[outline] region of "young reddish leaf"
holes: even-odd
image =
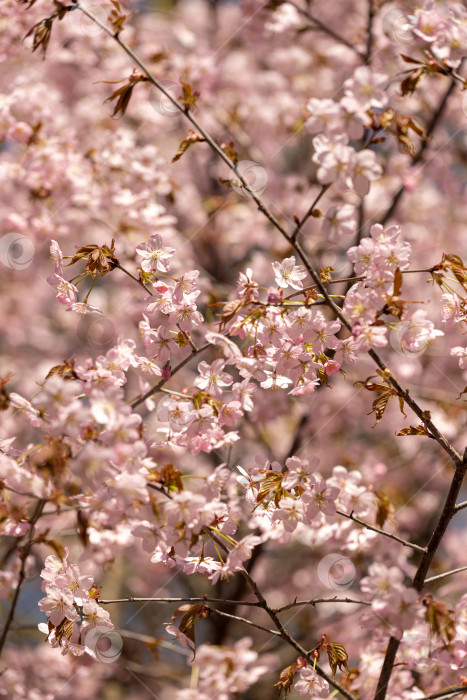
[[[432,437],[425,425],[421,424],[415,427],[413,425],[403,429],[397,433],[397,436],[420,435],[424,435],[430,437]]]
[[[292,664],[281,671],[278,682],[273,686],[278,688],[278,698],[280,698],[283,690],[284,692],[284,700],[289,696],[291,691],[295,673],[298,667],[297,663]]]
[[[444,603],[435,600],[431,594],[427,594],[423,600],[423,604],[426,608],[425,618],[433,635],[437,635],[445,644],[450,644],[454,638],[456,630],[455,623],[452,613]]]
[[[351,673],[347,663],[348,659],[348,655],[344,646],[337,642],[331,642],[328,638],[326,634],[322,634],[322,639],[320,643],[317,647],[317,650],[322,649],[326,651],[328,655],[329,664],[331,668],[333,680],[335,676],[337,668],[348,675]]]
[[[376,516],[375,520],[377,525],[381,528],[383,527],[388,518],[392,517],[394,513],[394,507],[387,496],[382,492],[378,490],[373,492],[377,501],[377,509]]]
[[[118,118],[117,116],[119,113],[121,118],[125,114],[131,98],[134,87],[139,83],[148,81],[147,75],[146,76],[135,69],[130,76],[127,83],[113,92],[111,96],[104,101],[104,103],[110,102],[117,99],[112,116]],[[107,83],[112,81],[103,81]]]
[[[403,280],[403,276],[399,267],[397,267],[394,274],[394,279],[393,296],[398,297],[399,297],[401,292]]]
[[[175,155],[172,159],[172,163],[178,161],[187,150],[192,145],[197,142],[201,142],[205,141],[205,138],[197,134],[190,129],[188,135],[181,143]]]
[[[221,147],[226,154],[235,165],[238,163],[238,155],[233,141],[229,141],[231,142],[228,144],[223,143],[222,142]]]
[[[179,100],[184,106],[186,111],[194,109],[197,97],[199,96],[199,92],[193,92],[193,91],[190,85],[182,80],[180,80],[181,85],[183,90],[183,96]]]
[[[407,63],[411,63],[420,65],[424,65],[423,61],[421,61],[417,59],[415,59],[407,55],[403,54],[399,54],[403,61]]]
[[[124,22],[136,13],[124,14],[120,4],[117,0],[111,0],[112,5],[115,7],[109,12],[108,19],[109,24],[111,24],[117,34],[123,29]]]
[[[114,255],[115,249],[114,240],[113,238],[110,246],[106,244],[99,246],[96,244],[90,244],[78,248],[77,252],[66,266],[71,266],[83,258],[87,258],[86,271],[93,279],[98,274],[102,276],[115,268],[119,261]]]

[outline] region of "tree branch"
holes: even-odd
[[[349,514],[346,513],[337,509],[336,508],[336,512],[340,515],[349,519],[363,526],[368,529],[383,535],[392,539],[400,543],[417,551],[424,553],[427,551],[426,548],[420,546],[405,540],[393,534],[383,530],[364,521],[353,515],[353,511]]]
[[[445,572],[441,574],[425,579],[424,583],[425,585],[442,579],[451,575],[467,570],[467,566],[464,566],[459,568]]]
[[[36,523],[41,515],[47,501],[41,498],[37,503],[34,511],[30,519],[30,528],[26,543],[21,554],[21,565],[18,577],[18,583],[15,590],[7,619],[0,640],[0,655],[1,655],[9,630],[14,618],[16,608],[21,590],[25,580],[25,574],[26,562],[32,548],[34,531]]]

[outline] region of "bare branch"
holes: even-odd
[[[441,574],[425,579],[424,583],[426,584],[431,583],[437,581],[454,574],[467,570],[467,566],[464,566],[459,568],[445,572]]]
[[[370,530],[374,531],[398,542],[417,551],[425,553],[427,551],[426,548],[420,546],[405,540],[393,534],[383,530],[364,521],[354,516],[352,511],[349,515],[341,510],[336,509],[336,512],[340,515],[349,519],[361,525]]]

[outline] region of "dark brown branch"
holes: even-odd
[[[18,582],[13,597],[8,616],[0,640],[0,654],[2,653],[9,630],[14,618],[16,608],[21,590],[25,580],[25,574],[26,562],[32,548],[34,531],[36,523],[41,515],[47,501],[42,499],[37,502],[34,512],[30,519],[30,528],[26,542],[20,555],[21,559],[21,565],[18,577]]]
[[[445,533],[450,521],[456,512],[456,500],[459,494],[467,468],[467,447],[462,461],[456,465],[454,476],[439,519],[428,544],[425,553],[422,558],[412,583],[413,587],[420,592],[425,584],[426,574],[441,541]],[[392,636],[389,641],[374,700],[384,700],[392,673],[398,648],[400,642]]]
[[[336,596],[332,598],[322,599],[314,599],[299,601],[295,601],[273,610],[277,614],[283,612],[295,607],[307,605],[314,607],[318,604],[329,603],[345,603],[361,605],[367,606],[371,606],[372,603],[369,601],[357,600],[349,598],[339,598]]]
[[[201,597],[179,597],[157,598],[140,598],[130,597],[118,599],[104,600],[99,600],[99,604],[106,605],[111,604],[131,602],[146,602],[169,603],[192,602],[203,602],[241,606],[246,606],[261,607],[259,602],[255,601],[247,601],[223,599],[212,598],[205,596]]]

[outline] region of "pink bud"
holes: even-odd
[[[324,364],[324,368],[327,375],[330,376],[338,372],[339,372],[340,367],[338,363],[333,360],[329,360]]]

